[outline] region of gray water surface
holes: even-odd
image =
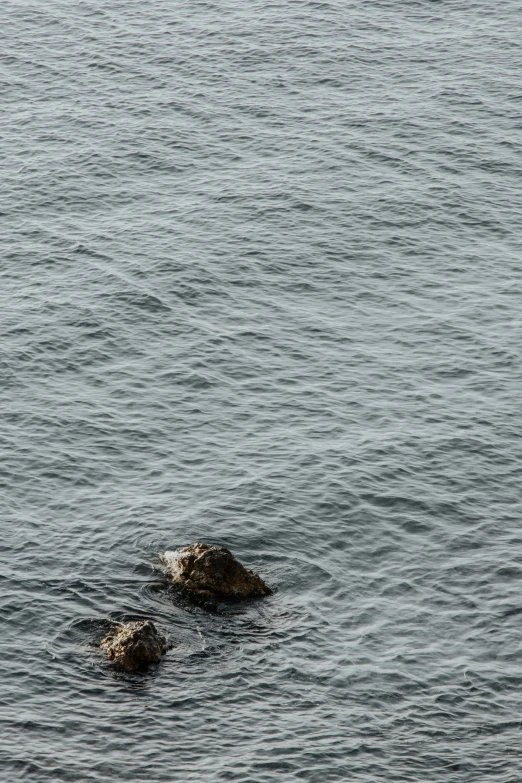
[[[340,782],[367,783],[519,783],[522,779],[522,281],[521,4],[414,0],[168,2],[164,0],[4,0],[0,24],[1,139],[0,236],[0,449],[1,491],[0,777],[6,781],[105,783]],[[158,587],[157,553],[196,540],[228,546],[275,589],[273,597],[215,614],[189,610]],[[142,676],[119,676],[95,648],[108,621],[152,617],[174,645],[159,667]]]

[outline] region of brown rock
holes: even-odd
[[[103,639],[100,646],[109,660],[113,661],[127,672],[139,671],[150,664],[159,662],[162,656],[167,650],[166,638],[159,634],[153,622],[147,619],[146,621],[130,622],[123,625]]]
[[[239,563],[228,549],[201,543],[196,543],[181,549],[165,552],[162,558],[167,567],[168,576],[172,582],[182,588],[189,597],[199,602],[211,600],[235,600],[269,595],[273,592],[258,575],[247,569]]]

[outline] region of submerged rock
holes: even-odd
[[[258,575],[247,569],[239,563],[228,549],[201,543],[196,543],[181,549],[165,552],[162,558],[167,567],[168,576],[173,583],[179,586],[187,596],[198,602],[217,600],[234,600],[271,595],[272,591]]]
[[[167,641],[157,630],[152,620],[130,622],[117,628],[113,632],[103,639],[100,646],[109,659],[128,672],[138,671],[150,664],[159,662],[162,656],[167,651]]]

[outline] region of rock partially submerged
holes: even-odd
[[[185,548],[165,552],[162,558],[167,567],[167,575],[172,582],[181,588],[188,597],[200,603],[216,600],[236,600],[271,595],[272,591],[259,576],[239,563],[228,549],[201,543],[196,543]]]
[[[131,672],[142,670],[152,663],[158,663],[167,649],[167,641],[157,630],[152,620],[130,622],[116,628],[113,632],[103,639],[100,646],[110,660],[119,665],[124,671]]]

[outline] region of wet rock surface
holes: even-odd
[[[237,600],[271,595],[272,591],[258,575],[244,567],[232,554],[228,549],[201,543],[196,543],[181,549],[168,551],[163,554],[162,558],[167,567],[167,574],[170,581],[182,589],[185,595],[196,602],[203,603],[214,600]]]
[[[127,672],[141,671],[151,663],[158,663],[167,649],[167,640],[158,632],[152,620],[130,622],[116,628],[102,640],[100,646],[109,660],[114,662]]]

